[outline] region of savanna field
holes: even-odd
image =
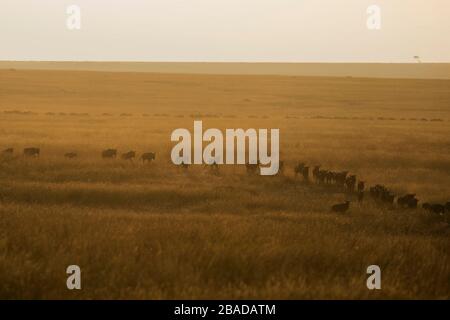
[[[149,299],[324,299],[450,298],[450,226],[443,218],[421,209],[422,202],[443,203],[450,201],[450,81],[234,75],[203,75],[109,72],[0,70],[0,150],[15,148],[12,155],[0,154],[0,298]],[[185,170],[172,164],[170,134],[177,128],[193,129],[193,120],[202,120],[204,128],[280,128],[280,157],[285,167],[283,173],[273,177],[246,174],[245,166],[219,166],[218,173],[203,165],[192,166]],[[397,195],[414,193],[420,201],[417,210],[377,203],[367,195],[361,203],[353,195],[337,188],[306,182],[293,174],[298,161],[332,170],[347,170],[369,185],[384,184]],[[66,266],[78,264],[82,271],[82,291],[66,289]],[[382,290],[368,290],[366,268],[374,263],[382,269]],[[345,213],[330,213],[331,205],[350,199],[350,209]],[[102,159],[101,151],[108,148],[118,149],[118,159]],[[25,147],[40,147],[40,157],[25,157],[22,153]],[[143,163],[138,158],[144,152],[156,152],[156,161]],[[133,150],[138,154],[133,161],[121,160],[120,154]],[[75,159],[64,158],[67,152],[77,152]]]

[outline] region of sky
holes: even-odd
[[[414,56],[419,56],[422,62],[450,62],[450,0],[217,0],[0,0],[0,60],[95,61],[184,61],[277,62],[415,62]],[[65,10],[70,5],[78,5],[81,11],[81,29],[69,30],[66,25],[69,16]],[[371,30],[366,26],[369,15],[366,11],[371,4],[380,7],[380,30]]]

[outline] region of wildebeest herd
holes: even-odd
[[[320,165],[316,165],[311,167],[302,162],[298,162],[293,169],[295,178],[300,176],[305,184],[314,183],[318,185],[331,186],[345,192],[350,196],[356,196],[357,202],[363,202],[367,193],[374,202],[381,205],[396,206],[399,208],[417,209],[419,202],[415,194],[397,195],[385,186],[379,184],[372,186],[367,190],[365,182],[357,179],[356,175],[351,174],[347,171],[337,171],[322,169]],[[432,203],[426,202],[422,204],[422,208],[429,212],[437,215],[444,216],[446,221],[449,222],[450,210],[450,201],[444,204]],[[331,207],[331,211],[342,213],[346,212],[350,207],[350,200],[343,203],[336,204]],[[23,149],[23,155],[27,157],[40,157],[40,148],[30,147]],[[101,152],[102,159],[112,159],[117,158],[118,154],[117,149],[106,149]],[[140,158],[142,162],[151,162],[156,160],[156,152],[144,152]],[[128,151],[120,155],[120,159],[131,161],[136,158],[136,151]],[[257,174],[260,164],[247,164],[245,165],[247,174]],[[63,155],[68,159],[73,159],[78,157],[77,152],[70,152]],[[8,148],[2,151],[2,155],[13,155],[14,148]],[[214,162],[208,166],[217,173],[219,169],[218,164]],[[282,175],[285,167],[283,161],[279,162],[279,171]],[[186,169],[189,168],[189,165],[182,162],[179,167]]]
[[[334,171],[321,169],[321,165],[315,165],[312,169],[304,163],[300,162],[294,168],[294,172],[296,177],[300,175],[305,183],[313,182],[322,185],[332,185],[346,192],[350,195],[355,194],[358,202],[362,202],[365,198],[366,192],[365,182],[361,180],[358,181],[356,175],[351,174],[347,171]],[[418,207],[419,199],[413,194],[397,195],[386,187],[378,184],[369,188],[368,193],[371,198],[378,204],[383,204],[392,206],[396,205],[400,208],[405,208],[414,209]],[[423,203],[421,207],[431,213],[445,216],[447,222],[449,222],[450,208],[450,201],[445,204],[439,204]],[[350,200],[334,205],[330,208],[334,212],[346,212],[350,206]],[[310,179],[310,171],[312,174],[312,182]]]
[[[40,157],[40,148],[30,147],[23,149],[23,155],[27,157]],[[104,159],[112,158],[116,158],[118,153],[116,149],[107,149],[101,152],[101,157]],[[156,153],[152,152],[146,152],[141,155],[141,160],[144,162],[151,162],[156,159]],[[130,151],[125,153],[121,154],[121,159],[126,160],[132,160],[136,158],[136,151]],[[64,157],[68,159],[74,159],[78,157],[78,152],[69,152],[64,154]],[[14,148],[7,148],[2,151],[2,155],[11,156],[14,154]]]
[[[102,151],[101,156],[103,159],[112,158],[116,158],[118,153],[116,149],[107,149]],[[146,152],[141,155],[141,160],[144,162],[150,162],[156,159],[156,153],[152,152]],[[124,160],[130,160],[130,161],[136,158],[136,152],[134,151],[129,151],[121,154],[121,159]]]

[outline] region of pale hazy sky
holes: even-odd
[[[292,62],[413,62],[413,56],[418,55],[425,62],[450,62],[450,0],[71,0],[0,0],[0,60],[101,60],[158,61],[269,61]],[[69,31],[66,26],[66,7],[73,4],[79,5],[81,9],[81,30]],[[369,30],[366,25],[368,5],[378,4],[381,9],[381,30]]]

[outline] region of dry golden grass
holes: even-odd
[[[369,184],[383,183],[398,193],[414,192],[424,201],[450,201],[450,81],[282,77],[272,76],[229,76],[37,71],[0,71],[0,149],[15,147],[16,155],[0,159],[0,298],[271,298],[333,298],[450,298],[450,232],[447,223],[420,210],[403,210],[377,206],[371,201],[352,205],[347,215],[329,213],[330,206],[348,196],[335,189],[305,184],[294,178],[292,168],[298,160],[332,169],[349,170]],[[204,127],[231,128],[281,128],[281,156],[288,166],[283,177],[248,177],[241,166],[221,166],[218,176],[202,166],[183,171],[170,163],[170,132],[179,127],[192,128],[194,118],[203,120]],[[157,161],[151,164],[100,159],[101,150],[110,147],[138,152],[157,151]],[[65,268],[70,264],[79,264],[82,270],[82,291],[67,291]],[[382,267],[382,291],[367,291],[365,269],[373,263]],[[30,146],[41,147],[40,159],[26,159],[20,155],[21,149]],[[78,151],[78,159],[65,159],[63,154]]]

